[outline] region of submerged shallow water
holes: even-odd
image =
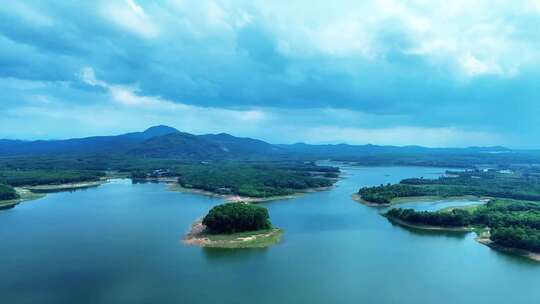
[[[411,167],[344,168],[345,176],[331,191],[313,193],[294,199],[267,203],[274,225],[286,230],[282,243],[267,249],[221,250],[186,246],[180,242],[191,223],[221,201],[215,198],[168,191],[165,184],[135,184],[122,180],[84,191],[55,193],[39,200],[22,204],[11,210],[0,212],[0,303],[295,303],[510,303],[537,303],[540,299],[540,264],[495,251],[474,241],[474,234],[429,232],[409,230],[392,224],[374,209],[351,200],[351,196],[359,187],[398,181],[408,177],[435,177],[443,173],[444,169]]]

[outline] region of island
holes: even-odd
[[[470,196],[487,198],[487,203],[464,207],[454,207],[432,212],[426,211],[416,211],[412,209],[393,208],[383,213],[391,222],[408,227],[429,230],[473,231],[477,232],[479,242],[495,249],[527,257],[540,262],[540,182],[537,177],[524,174],[520,172],[497,172],[493,170],[482,171],[476,170],[469,170],[460,172],[447,172],[447,175],[436,179],[426,179],[420,178],[406,179],[397,184],[382,185],[374,187],[365,187],[359,190],[355,197],[361,201],[371,206],[392,206],[412,198],[428,200],[434,200],[442,198]]]
[[[226,203],[213,207],[203,219],[197,221],[192,225],[191,229],[184,239],[184,243],[191,245],[214,248],[263,248],[268,247],[278,243],[281,239],[283,231],[272,226],[269,215],[268,210],[264,207],[242,202],[236,202],[234,203]]]
[[[245,163],[234,161],[228,162],[209,162],[182,164],[178,164],[171,168],[166,168],[151,170],[143,170],[132,172],[132,179],[136,181],[161,181],[170,183],[169,189],[173,191],[188,192],[222,197],[228,201],[256,202],[292,198],[307,192],[327,190],[339,179],[339,167],[321,166],[311,162],[265,162],[261,161]]]

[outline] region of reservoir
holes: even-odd
[[[444,169],[416,167],[342,167],[343,177],[330,191],[312,193],[293,199],[263,203],[269,210],[273,224],[285,230],[281,244],[269,248],[233,250],[207,249],[184,245],[181,241],[192,222],[223,200],[200,195],[168,191],[166,184],[133,184],[128,180],[116,180],[98,187],[81,191],[53,193],[41,199],[21,204],[13,209],[0,212],[0,299],[2,303],[93,303],[393,303],[429,304],[436,303],[468,304],[473,303],[538,303],[540,299],[540,263],[498,252],[476,242],[474,233],[450,233],[413,231],[393,224],[379,214],[379,210],[353,201],[350,196],[361,187],[397,182],[408,177],[434,178],[444,173]],[[432,211],[437,204],[408,202],[406,207]],[[446,201],[438,207],[450,207]],[[458,204],[470,204],[474,202],[462,201]]]

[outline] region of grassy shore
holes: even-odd
[[[354,200],[368,206],[373,207],[388,207],[404,203],[417,202],[425,202],[427,203],[441,201],[471,200],[478,200],[479,203],[490,198],[487,197],[471,196],[470,195],[460,196],[452,196],[448,197],[438,196],[426,196],[404,197],[393,198],[389,204],[380,204],[367,201],[361,198],[361,194],[356,193],[351,196],[353,200]],[[458,208],[457,206],[452,208]]]
[[[205,228],[201,221],[197,221],[192,225],[191,229],[184,239],[183,241],[185,244],[211,248],[227,248],[231,249],[248,248],[265,248],[276,244],[280,242],[283,232],[282,230],[278,228],[229,234],[211,234],[207,233]]]

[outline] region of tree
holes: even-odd
[[[269,229],[272,227],[267,209],[263,207],[244,203],[227,203],[213,207],[203,219],[203,223],[211,233],[231,233],[247,231],[253,231],[265,229]]]

